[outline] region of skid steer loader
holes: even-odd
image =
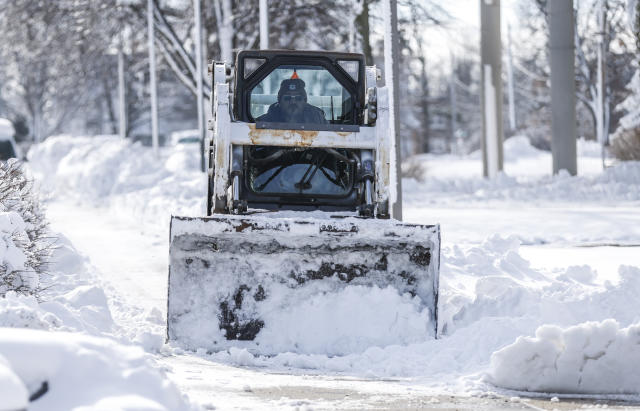
[[[282,50],[239,51],[233,70],[223,62],[209,65],[214,95],[209,129],[213,131],[207,150],[208,160],[207,217],[172,217],[170,232],[170,259],[168,293],[167,338],[189,349],[221,350],[233,346],[259,347],[261,334],[274,325],[274,309],[296,310],[296,305],[319,294],[336,293],[350,286],[392,288],[398,293],[418,301],[427,312],[424,338],[436,338],[440,238],[439,225],[405,224],[390,218],[390,201],[395,189],[390,168],[394,148],[388,137],[389,115],[387,89],[376,85],[379,74],[375,66],[367,68],[362,54]]]

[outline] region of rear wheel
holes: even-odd
[[[214,158],[213,151],[211,148],[209,151],[209,160],[207,187],[207,208],[206,210],[207,216],[211,216],[213,214],[214,206],[213,202],[214,184],[215,169],[214,168]]]
[[[211,216],[213,213],[213,191],[214,193],[213,186],[213,179],[214,175],[212,167],[211,169],[210,167],[208,171],[207,192],[207,206],[206,213],[207,211],[207,216]]]

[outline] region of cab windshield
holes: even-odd
[[[250,91],[249,110],[252,119],[259,122],[280,123],[335,124],[354,124],[354,98],[325,67],[313,65],[281,65],[272,71]]]

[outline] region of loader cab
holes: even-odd
[[[291,130],[311,138],[319,131],[347,132],[358,131],[363,122],[363,110],[365,95],[365,58],[361,54],[271,50],[267,51],[242,51],[238,53],[235,69],[235,83],[233,113],[236,121],[248,123],[259,133],[263,130]],[[333,147],[308,148],[303,145],[292,147],[262,145],[258,143],[242,147],[242,152],[234,151],[234,162],[243,164],[239,198],[251,208],[307,210],[356,210],[360,202],[358,173],[360,164],[359,150]]]
[[[260,121],[268,112],[270,107],[275,107],[285,102],[280,97],[286,97],[288,92],[301,92],[306,95],[305,102],[321,110],[325,122],[307,120],[305,130],[341,130],[334,125],[361,125],[365,91],[364,68],[364,58],[362,54],[272,50],[270,51],[240,51],[237,56],[235,77],[236,83],[234,98],[234,115],[237,120],[250,123],[260,123],[259,128],[282,128],[286,122],[288,129],[296,121]],[[298,84],[287,84],[298,78]],[[289,87],[296,88],[289,91]],[[282,90],[283,84],[286,90]]]

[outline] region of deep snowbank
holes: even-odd
[[[129,345],[129,340],[114,322],[100,279],[93,276],[83,257],[61,235],[52,257],[51,271],[44,276],[43,302],[38,302],[35,297],[10,292],[0,299],[0,400],[0,410],[19,410],[27,391],[32,394],[47,380],[50,392],[29,406],[30,410],[102,409],[169,410],[189,410],[190,405],[162,373],[155,369],[141,347]]]
[[[153,367],[144,351],[140,347],[120,345],[109,339],[87,336],[76,333],[58,332],[54,333],[28,329],[0,328],[0,379],[3,371],[7,376],[9,370],[21,380],[30,393],[34,393],[46,382],[49,388],[47,393],[29,406],[29,410],[85,410],[94,409],[155,411],[187,409],[187,404],[175,386]],[[1,410],[8,403],[19,403],[24,400],[24,391],[19,388],[2,398]]]
[[[58,136],[49,138],[29,151],[29,166],[40,184],[42,190],[58,195],[69,196],[97,205],[106,205],[123,214],[152,223],[166,225],[172,212],[187,215],[200,215],[203,211],[205,176],[200,170],[199,145],[185,144],[172,147],[162,147],[158,157],[148,148],[138,143],[134,144],[115,136],[78,137]]]
[[[519,243],[517,239],[494,236],[481,245],[467,249],[444,250],[439,307],[440,339],[418,342],[406,341],[401,344],[371,344],[364,340],[353,354],[340,356],[282,353],[272,357],[254,356],[248,350],[238,348],[211,354],[201,351],[202,356],[231,364],[273,368],[284,371],[289,368],[315,369],[373,377],[426,377],[439,381],[480,372],[488,366],[491,355],[524,335],[532,335],[538,327],[549,324],[567,327],[590,321],[604,321],[613,317],[624,327],[640,322],[640,315],[637,311],[637,297],[640,293],[640,269],[636,267],[620,267],[619,282],[599,284],[595,281],[595,273],[587,266],[571,266],[562,271],[551,274],[535,270],[519,255]],[[314,321],[323,316],[306,317],[304,311],[293,310],[279,319],[307,320],[300,328],[305,331],[295,336],[303,344],[321,344],[331,341],[336,344],[322,347],[328,352],[339,349],[340,339],[318,336],[314,342]],[[323,317],[335,321],[335,328],[329,323],[319,322],[318,330],[349,336],[348,327],[358,327],[362,324],[349,323],[349,315],[343,315],[345,308],[337,303],[335,307],[341,308]],[[386,304],[378,307],[386,312],[381,317],[381,325],[386,328],[394,321],[386,321],[387,316],[400,310],[401,305],[390,298],[377,301]],[[410,335],[410,323],[400,333]],[[622,379],[628,370],[624,368],[617,371]],[[288,338],[292,331],[287,328],[281,338]],[[275,335],[267,340],[276,343],[280,341]],[[318,300],[327,301],[332,297],[322,295]],[[418,320],[419,316],[415,314],[404,318]],[[366,298],[367,293],[360,293],[357,298]],[[517,367],[504,372],[518,372]],[[314,306],[317,302],[309,301],[308,306]]]
[[[615,204],[622,202],[632,202],[636,203],[640,201],[640,162],[622,162],[601,172],[599,148],[595,142],[580,141],[578,148],[581,155],[579,163],[585,166],[578,169],[578,176],[571,177],[566,171],[554,176],[551,175],[551,153],[538,150],[531,146],[527,138],[521,136],[511,138],[505,141],[505,172],[494,179],[485,179],[481,177],[480,153],[472,153],[469,157],[423,155],[418,157],[427,171],[423,183],[408,179],[403,181],[403,193],[408,204],[427,202],[433,204],[441,203],[470,205],[490,201],[510,201],[543,203],[548,202],[578,203],[591,202]]]
[[[0,356],[0,398],[2,399],[2,403],[0,406],[0,411],[5,411],[26,410],[28,405],[29,393],[24,383],[15,373],[11,368],[9,363],[4,357]]]
[[[573,393],[596,394],[602,393],[619,394],[640,394],[640,323],[622,329],[614,319],[601,322],[589,322],[563,329],[559,327],[550,325],[541,326],[536,330],[535,337],[519,337],[516,342],[494,353],[491,358],[491,367],[486,380],[498,385],[517,390],[562,393]]]
[[[31,410],[103,409],[170,410],[186,410],[191,408],[177,390],[159,371],[155,370],[141,348],[128,345],[132,341],[144,344],[145,348],[155,349],[159,345],[146,334],[123,331],[114,323],[101,280],[92,274],[87,262],[61,234],[48,236],[57,237],[48,267],[39,282],[33,270],[29,270],[20,242],[26,240],[25,223],[16,212],[0,212],[0,264],[9,274],[18,272],[20,280],[34,290],[37,282],[39,286],[41,303],[35,297],[1,289],[3,296],[0,300],[0,410],[15,410],[25,408],[27,397],[38,389],[44,380],[49,383],[49,393],[29,406]],[[83,336],[79,332],[102,337],[98,338]],[[121,346],[114,338],[126,344]]]

